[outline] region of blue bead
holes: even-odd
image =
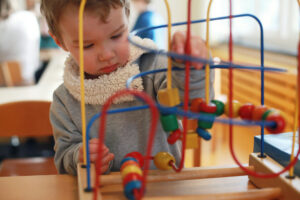
[[[141,185],[141,181],[137,180],[134,180],[129,182],[125,185],[124,190],[124,192],[126,197],[131,200],[135,200],[135,197],[133,191],[135,189],[141,189],[142,183]]]
[[[129,161],[127,160],[132,160],[138,163],[138,162],[135,158],[131,157],[127,157],[125,158],[121,161],[120,166],[122,166],[124,162]]]
[[[210,133],[206,131],[206,130],[201,128],[197,128],[196,132],[197,132],[199,136],[206,140],[210,140],[211,138],[211,137]]]

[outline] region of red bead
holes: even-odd
[[[131,157],[135,158],[138,162],[141,168],[142,166],[143,168],[144,162],[144,156],[139,152],[133,152],[126,154],[125,157]]]
[[[179,138],[180,140],[181,134],[181,133],[180,129],[178,129],[174,131],[169,135],[167,140],[169,144],[174,144]]]
[[[275,122],[275,126],[270,127],[270,126],[265,128],[271,133],[275,134],[282,133],[284,131],[285,125],[285,119],[282,117],[283,116],[277,113],[273,113],[275,114],[271,113],[273,114],[268,115],[266,119],[268,121],[273,121]]]
[[[255,106],[255,107],[252,113],[252,120],[258,121],[262,120],[262,118],[263,114],[269,109],[266,107],[261,105],[259,106]]]
[[[130,165],[134,165],[140,167],[139,163],[136,162],[132,160],[127,160],[129,161],[124,162],[121,167],[120,170],[121,172],[126,166]]]
[[[201,102],[199,106],[200,106],[199,109],[200,107],[200,112],[211,113],[215,113],[217,109],[217,106],[213,103],[208,103],[208,104],[204,101],[202,102]]]
[[[246,120],[250,120],[252,119],[252,115],[255,108],[255,106],[253,104],[249,103],[242,105],[239,110],[238,113],[241,119]]]
[[[200,112],[200,107],[199,107],[201,102],[204,100],[201,98],[196,98],[191,101],[191,105],[190,109],[192,112],[196,112],[196,113]]]
[[[141,181],[142,180],[142,176],[140,174],[136,173],[130,173],[124,177],[123,182],[123,187],[129,182],[133,180],[140,180]]]

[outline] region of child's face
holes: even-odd
[[[128,28],[128,19],[123,8],[112,9],[112,8],[108,17],[106,23],[102,22],[99,16],[96,16],[88,12],[85,12],[83,21],[84,27],[83,35],[84,57],[84,72],[94,77],[104,74],[107,74],[115,70],[119,67],[125,65],[129,57]],[[78,10],[71,6],[68,6],[59,21],[59,25],[62,42],[60,45],[63,49],[70,52],[79,65],[79,54],[78,31]]]

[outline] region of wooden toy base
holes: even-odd
[[[230,200],[234,199],[247,200],[253,199],[257,200],[262,199],[284,199],[293,200],[300,199],[300,181],[298,177],[294,179],[285,179],[286,173],[277,178],[269,179],[262,179],[246,176],[244,172],[238,167],[201,167],[197,168],[185,169],[179,173],[171,171],[164,171],[150,170],[147,180],[146,193],[143,199],[183,199],[187,200],[192,199],[199,199]],[[102,186],[99,188],[98,199],[126,199],[123,193],[122,180],[119,172],[114,172],[108,175],[102,175],[100,181]],[[257,157],[256,153],[250,154],[250,165],[248,169],[266,173],[273,173],[283,168],[269,157],[262,159]],[[81,168],[81,164],[78,164],[78,184],[80,200],[89,200],[93,199],[93,192],[85,192],[86,184],[86,168]],[[94,164],[91,167],[91,185],[94,185]]]

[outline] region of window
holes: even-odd
[[[299,8],[297,0],[237,0],[232,1],[233,15],[249,13],[258,17],[263,25],[264,33],[264,41],[265,49],[268,50],[296,55],[297,53],[297,48],[299,37]],[[260,32],[258,24],[251,18],[239,18],[233,19],[233,37],[234,43],[256,48],[260,47]],[[220,22],[212,22],[210,27],[210,37],[213,42],[221,42],[228,41],[229,25],[229,21],[227,20]],[[229,15],[229,1],[219,0],[214,0],[212,4],[210,17],[217,17]]]

